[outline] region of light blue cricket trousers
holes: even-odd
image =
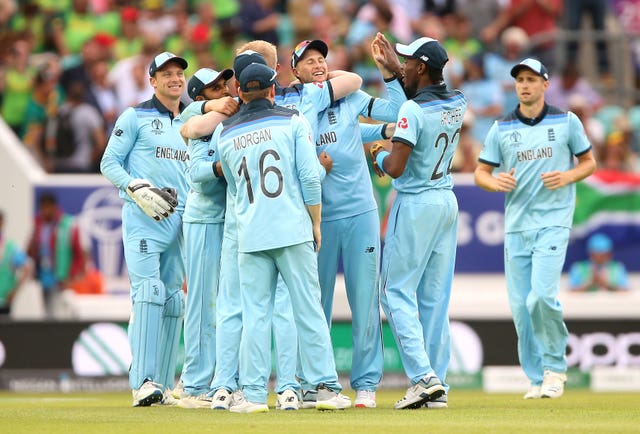
[[[337,220],[325,221],[321,222],[322,245],[318,255],[318,268],[323,308],[329,327],[331,323],[335,284],[340,257],[342,259],[346,291],[352,317],[352,345],[353,349],[350,376],[350,382],[352,390],[364,390],[375,391],[382,377],[383,367],[382,331],[381,326],[379,288],[380,234],[380,223],[377,209],[358,215]]]
[[[448,310],[456,257],[458,210],[457,200],[452,190],[438,190],[430,190],[417,194],[398,193],[390,212],[383,254],[381,278],[382,282],[381,303],[393,332],[405,371],[413,385],[426,375],[434,372],[449,391],[445,380],[450,358],[450,335]]]
[[[185,393],[194,396],[209,392],[214,373],[216,361],[216,295],[218,287],[220,264],[221,248],[224,223],[190,223],[184,222],[183,227],[186,249],[187,292],[184,328],[185,359],[182,374]]]
[[[521,365],[532,385],[541,385],[545,368],[554,372],[565,372],[567,368],[566,351],[568,331],[562,317],[562,307],[557,298],[560,284],[560,280],[571,229],[565,227],[551,226],[550,227],[506,234],[504,256],[506,278],[509,301],[518,338],[518,354]]]

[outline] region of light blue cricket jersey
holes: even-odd
[[[319,128],[316,140],[316,154],[326,151],[333,160],[332,169],[322,182],[322,221],[330,221],[354,216],[377,209],[369,171],[364,154],[361,128],[359,122],[359,116],[368,117],[387,122],[395,122],[400,107],[406,100],[405,94],[398,80],[391,80],[387,85],[390,100],[375,98],[363,91],[357,91],[335,102],[328,108],[319,114]]]
[[[159,188],[167,187],[176,188],[178,195],[177,211],[183,213],[188,189],[186,174],[188,157],[187,148],[179,130],[183,123],[180,117],[173,118],[172,114],[154,95],[152,99],[125,110],[117,120],[101,161],[101,171],[120,191],[120,197],[127,201],[133,202],[124,190],[132,180],[137,178],[146,179]],[[181,110],[185,108],[181,104]]]
[[[315,139],[318,131],[318,113],[329,106],[334,102],[332,85],[328,80],[324,82],[316,82],[303,84],[299,84],[285,88],[276,86],[275,104],[284,107],[297,111],[305,117],[311,128],[312,135]]]
[[[479,156],[479,161],[507,172],[514,168],[517,187],[505,196],[505,232],[516,232],[553,226],[571,227],[575,203],[575,183],[556,190],[545,189],[540,174],[552,171],[565,171],[574,167],[574,155],[579,156],[592,149],[585,134],[583,126],[575,114],[563,111],[545,104],[543,111],[537,119],[525,119],[517,109],[502,119],[494,122]]]
[[[217,127],[212,139],[216,143],[225,177],[229,185],[230,192],[236,192],[234,200],[239,252],[263,251],[313,241],[311,220],[305,205],[318,205],[321,200],[320,178],[317,167],[317,158],[312,144],[310,127],[306,120],[295,111],[274,105],[265,98],[241,105],[240,111]]]
[[[188,223],[223,223],[226,207],[226,181],[222,178],[214,177],[213,166],[217,160],[217,155],[211,146],[211,135],[195,139],[189,139],[188,144],[189,162],[187,176],[190,188],[183,220]],[[197,101],[190,104],[180,115],[184,122],[193,116],[204,114],[204,106],[207,101]]]
[[[432,189],[453,189],[453,182],[451,164],[453,156],[459,140],[460,131],[467,104],[465,97],[459,90],[448,90],[445,84],[440,84],[426,87],[418,91],[414,98],[404,103],[400,109],[393,141],[402,143],[413,148],[410,154],[403,175],[393,180],[393,186],[398,192],[407,193],[419,193]]]

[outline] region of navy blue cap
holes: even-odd
[[[531,58],[526,58],[512,68],[510,73],[512,77],[516,77],[519,72],[523,69],[528,69],[540,76],[546,80],[549,80],[549,76],[548,72],[546,68],[539,60]]]
[[[249,92],[268,88],[276,84],[277,72],[265,65],[254,63],[247,66],[241,73],[238,78],[240,86],[240,90],[244,92]]]
[[[430,67],[434,69],[442,70],[449,59],[445,49],[437,40],[427,37],[422,37],[407,45],[396,43],[395,48],[396,53],[402,57],[420,60],[425,63]]]
[[[212,85],[221,79],[228,80],[235,74],[232,69],[225,69],[219,72],[209,68],[200,68],[190,79],[187,86],[188,95],[194,100],[202,91],[204,89]]]
[[[297,64],[304,54],[308,49],[314,49],[320,52],[322,56],[326,58],[328,54],[328,47],[326,43],[320,40],[306,40],[301,42],[295,47],[292,55],[291,64],[292,68],[295,68]]]
[[[188,68],[188,64],[186,60],[171,53],[166,51],[157,55],[151,63],[149,70],[149,76],[154,76],[155,72],[169,62],[176,62],[184,69]]]
[[[237,55],[234,60],[233,67],[237,79],[238,79],[243,70],[248,66],[253,63],[261,64],[266,66],[266,61],[262,55],[262,54],[252,50],[245,50]]]

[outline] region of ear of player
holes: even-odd
[[[177,191],[173,188],[158,188],[154,186],[146,179],[135,179],[130,182],[126,189],[127,193],[142,210],[147,215],[159,221],[173,213],[178,204],[177,197]]]

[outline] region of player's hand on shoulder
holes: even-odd
[[[212,100],[207,101],[205,108],[206,112],[213,111],[217,112],[226,116],[231,116],[236,113],[239,109],[239,103],[234,98],[230,96],[226,96],[218,99]]]
[[[178,204],[177,195],[177,190],[173,188],[160,188],[153,186],[147,179],[133,179],[126,188],[127,193],[142,210],[147,215],[159,221],[173,213]]]

